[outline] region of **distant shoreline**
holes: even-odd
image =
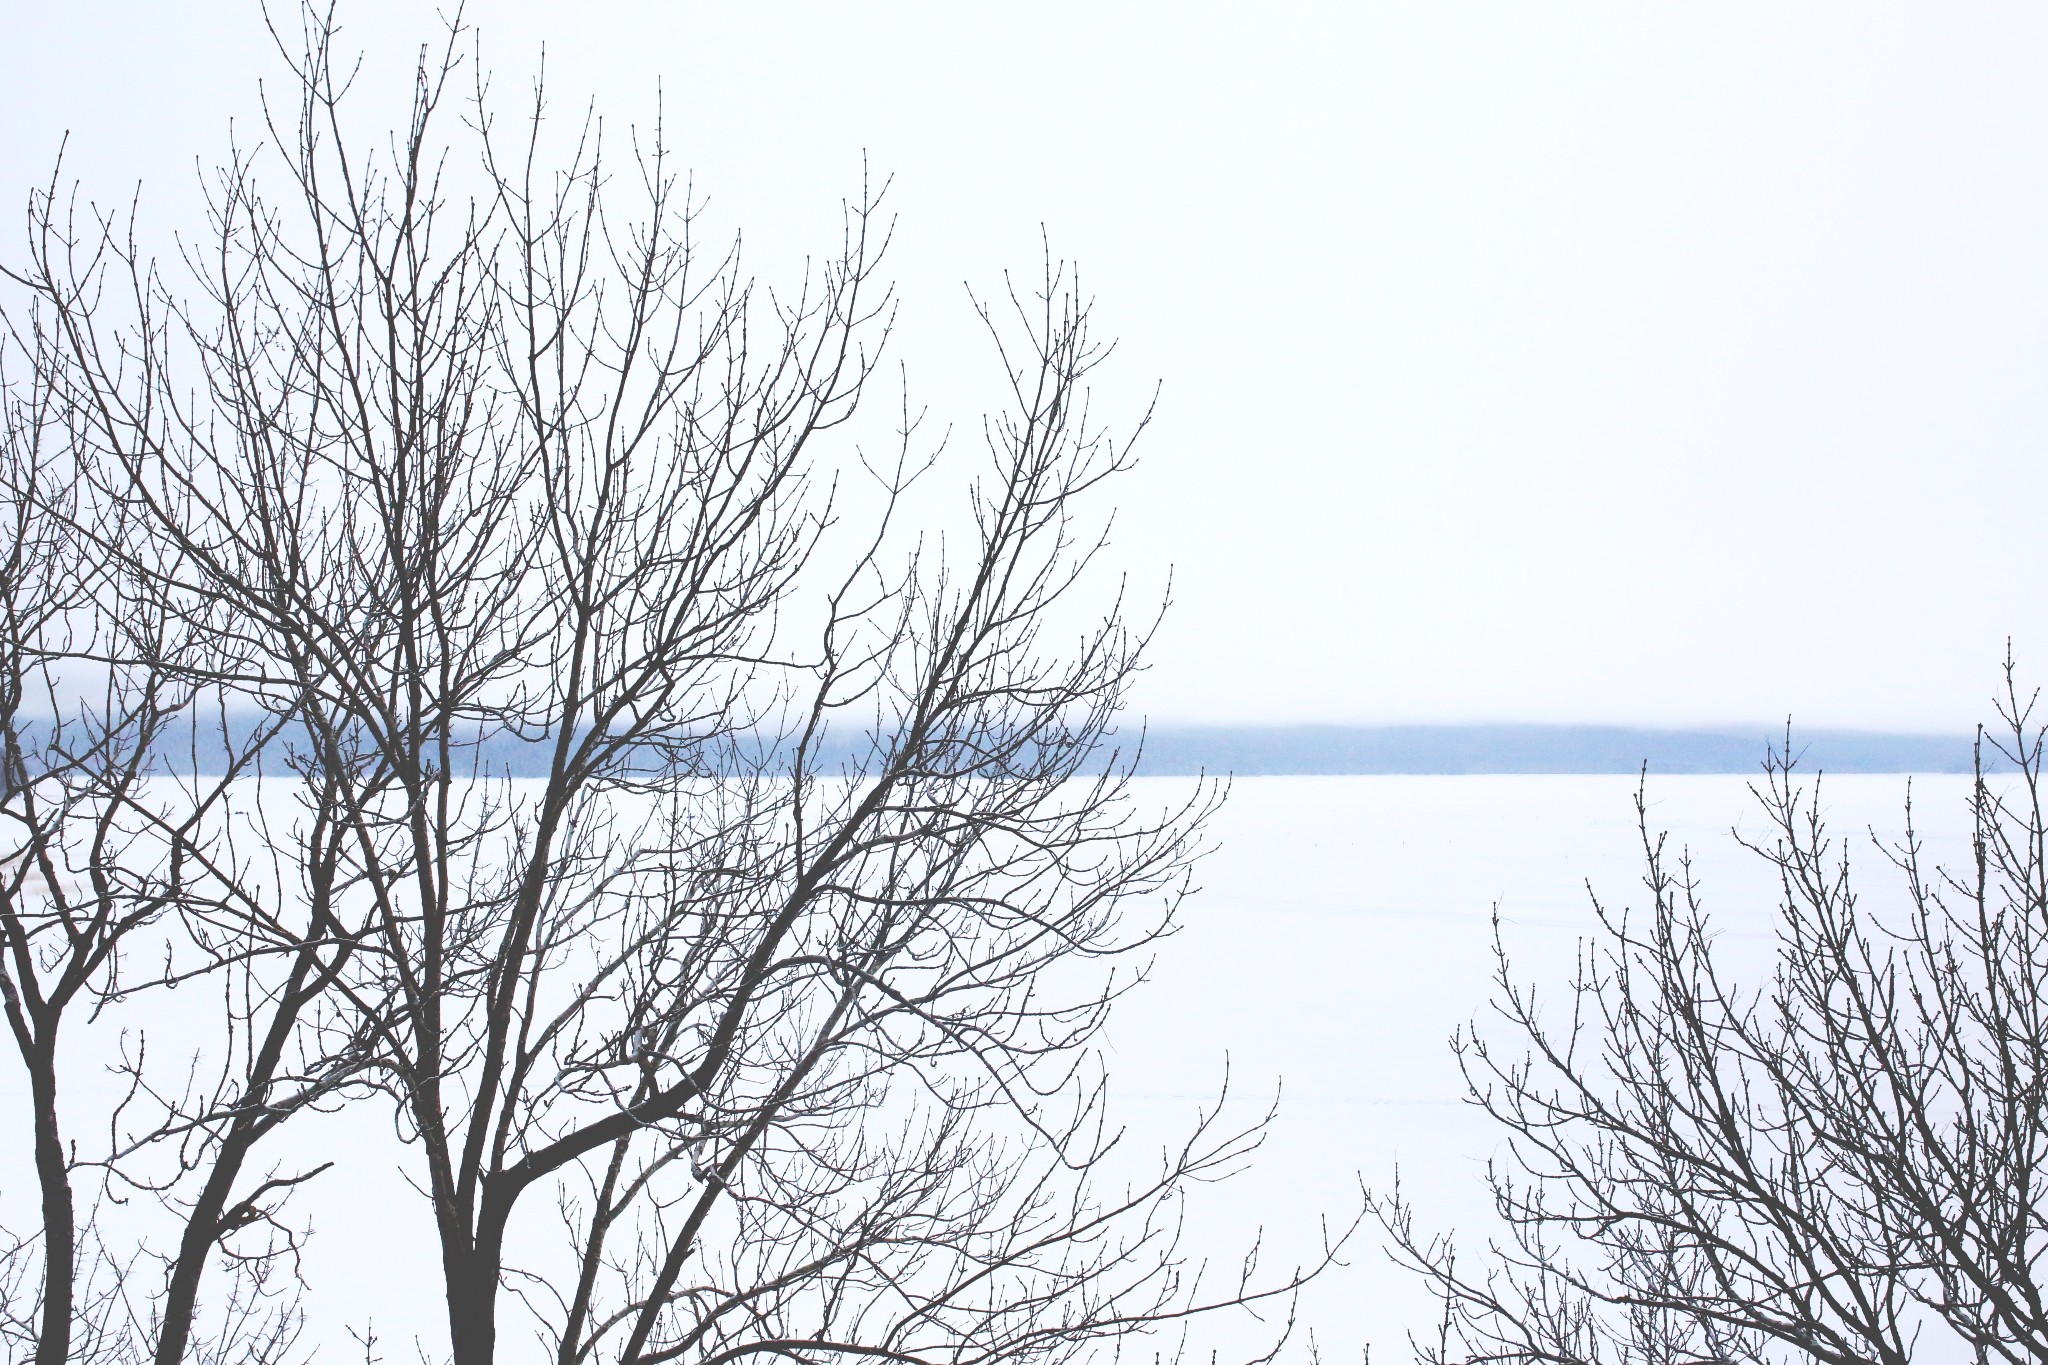
[[[1123,764],[1143,746],[1135,769],[1140,776],[1169,776],[1572,775],[1635,774],[1758,774],[1768,754],[1784,745],[1784,728],[1667,729],[1613,726],[1529,724],[1433,725],[1148,725],[1128,717],[1083,770],[1099,772],[1112,761]],[[1972,736],[1794,728],[1791,736],[1799,772],[1931,774],[1972,772]],[[536,777],[546,774],[553,743],[544,736],[518,740],[500,733],[478,744],[457,745],[465,760],[499,776]],[[202,727],[199,735],[187,731],[168,736],[158,746],[157,761],[165,771],[221,772],[227,755],[221,736]],[[826,741],[814,757],[821,774],[871,757],[864,740]],[[244,742],[255,725],[252,716],[229,717],[229,732]],[[771,770],[785,743],[765,738],[760,756]],[[1986,744],[1986,771],[2010,771],[2012,766]],[[290,730],[272,743],[284,750],[304,741]]]
[[[1696,730],[1577,725],[1494,724],[1371,726],[1313,725],[1237,726],[1154,726],[1144,733],[1140,773],[1156,776],[1230,773],[1240,776],[1392,775],[1635,774],[1646,766],[1652,774],[1756,774],[1770,751],[1784,746],[1784,733],[1735,729]],[[1793,729],[1792,744],[1799,771],[1845,773],[1971,773],[1974,737],[1827,729]],[[2012,767],[1986,745],[1986,771],[2004,771]],[[1128,730],[1117,742],[1131,744],[1135,738]]]

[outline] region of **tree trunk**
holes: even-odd
[[[492,1365],[495,1354],[495,1302],[501,1246],[495,1237],[488,1244],[444,1254],[453,1365]]]
[[[173,1365],[182,1360],[189,1342],[199,1285],[207,1260],[222,1234],[232,1230],[222,1224],[229,1198],[253,1147],[268,1126],[261,1119],[270,1087],[302,1004],[310,997],[305,980],[316,964],[311,950],[300,949],[261,1048],[251,1064],[241,1109],[231,1124],[208,1177],[188,1217],[166,1292],[162,1326],[155,1357],[156,1365]],[[307,932],[309,941],[318,935],[318,916]]]
[[[29,1057],[34,1121],[35,1160],[41,1195],[45,1269],[42,1321],[35,1365],[66,1365],[73,1312],[76,1247],[75,1207],[58,1123],[54,1039],[45,1032]]]
[[[163,1323],[155,1355],[156,1365],[174,1365],[183,1358],[189,1342],[199,1285],[207,1259],[222,1231],[220,1220],[230,1191],[240,1169],[247,1144],[230,1140],[189,1214],[167,1288],[163,1308]]]

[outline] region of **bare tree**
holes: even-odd
[[[1497,1006],[1518,1053],[1473,1031],[1454,1040],[1473,1097],[1506,1132],[1510,1153],[1490,1181],[1508,1235],[1475,1255],[1421,1233],[1398,1190],[1374,1205],[1396,1255],[1435,1285],[1446,1308],[1442,1334],[1424,1358],[1532,1361],[1909,1361],[1919,1352],[2009,1362],[2048,1359],[2048,1309],[2044,1309],[2048,1151],[2048,831],[2042,805],[2042,732],[2008,665],[2002,735],[1980,740],[1969,866],[1929,866],[1907,805],[1908,834],[1880,851],[1901,882],[1894,912],[1859,905],[1847,850],[1819,816],[1820,783],[1796,780],[1791,760],[1775,755],[1757,792],[1775,837],[1750,846],[1775,869],[1782,895],[1774,976],[1746,987],[1725,974],[1686,857],[1671,859],[1639,801],[1649,903],[1639,914],[1600,912],[1604,936],[1584,955],[1562,1019],[1543,1015],[1497,945]]]
[[[1149,1170],[1121,1164],[1095,1043],[1108,1012],[1170,929],[1219,788],[1149,810],[1113,729],[1150,632],[1089,586],[1108,523],[1088,502],[1132,457],[1090,412],[1088,378],[1107,353],[1064,266],[980,309],[1010,404],[988,421],[964,537],[921,533],[908,510],[948,459],[904,401],[887,456],[830,457],[875,372],[893,315],[876,277],[889,239],[878,190],[849,207],[838,253],[781,295],[747,281],[736,247],[709,247],[659,128],[620,162],[588,122],[556,168],[540,89],[508,137],[455,25],[422,59],[407,125],[385,150],[361,153],[347,121],[332,10],[308,9],[284,49],[297,106],[273,110],[267,149],[236,153],[216,181],[206,249],[187,253],[195,297],[178,296],[117,233],[85,264],[51,231],[24,276],[44,307],[37,326],[90,418],[92,496],[147,529],[127,571],[200,644],[176,660],[181,686],[255,709],[254,757],[286,767],[302,821],[265,848],[279,861],[264,908],[235,904],[242,960],[289,964],[277,1039],[299,1049],[299,1107],[373,1087],[394,1102],[439,1242],[455,1361],[495,1359],[509,1288],[561,1360],[1066,1360],[1139,1336],[1167,1350],[1199,1314],[1272,1302],[1277,1351],[1299,1286],[1335,1258],[1343,1232],[1282,1273],[1188,1263],[1178,1221],[1187,1191],[1240,1165],[1263,1131],[1209,1115]],[[137,321],[115,334],[95,314],[116,273]],[[450,142],[443,105],[461,102],[466,133]],[[204,925],[211,901],[184,897],[179,915]]]
[[[208,1262],[225,1252],[230,1286],[200,1340],[223,1357],[266,1359],[290,1345],[297,1313],[280,1261],[294,1251],[293,1233],[274,1221],[280,1197],[308,1173],[249,1175],[256,1145],[289,1116],[347,1080],[351,1053],[302,1058],[293,1050],[307,1007],[318,999],[349,946],[319,920],[289,929],[275,918],[279,839],[260,803],[235,811],[230,794],[262,790],[256,759],[275,726],[227,730],[194,679],[225,668],[217,626],[137,568],[162,563],[168,548],[133,508],[105,497],[93,393],[65,348],[46,293],[0,337],[0,547],[0,839],[0,999],[27,1082],[41,1213],[39,1236],[12,1241],[18,1268],[0,1324],[11,1348],[42,1362],[186,1355]],[[180,1065],[174,1087],[144,1067],[148,1035],[137,1007],[181,985],[220,991],[220,1008],[179,1041],[202,1046],[205,1060]],[[90,1211],[140,1194],[160,1196],[180,1227],[173,1245],[157,1247],[96,1227]],[[63,1101],[81,1057],[109,1066],[128,1083],[117,1107],[88,1116]],[[47,192],[31,204],[40,262],[77,241]],[[97,1156],[78,1155],[79,1129],[103,1124],[109,1137]],[[165,1274],[161,1288],[140,1283],[152,1263]],[[26,1288],[28,1261],[41,1263],[35,1289]]]

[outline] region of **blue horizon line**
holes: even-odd
[[[1759,774],[1769,754],[1785,747],[1785,726],[1660,727],[1522,722],[1367,725],[1328,723],[1148,724],[1133,716],[1104,738],[1082,771],[1096,773],[1135,760],[1137,776],[1297,776],[1628,775]],[[1794,727],[1790,733],[1796,768],[1801,773],[1940,774],[1974,771],[1974,735]],[[544,776],[546,739],[523,740],[501,735],[464,747],[495,774],[522,777]],[[158,748],[159,758],[188,771],[187,755],[202,772],[217,771],[227,752],[218,739],[200,739],[195,749],[173,742]],[[816,753],[822,770],[857,762],[868,750],[867,735],[851,733]],[[1984,770],[2010,772],[2014,765],[1986,741]],[[785,745],[757,735],[770,767]]]
[[[1146,728],[1140,774],[1166,776],[1229,772],[1239,776],[1387,775],[1567,775],[1652,774],[1757,774],[1770,753],[1785,748],[1786,726],[1665,727],[1518,722],[1374,725],[1306,722],[1277,724],[1158,724]],[[1793,726],[1790,736],[1798,771],[1849,773],[1970,773],[1975,769],[1975,736]],[[2011,771],[2013,765],[1987,741],[1983,758],[1986,771]]]

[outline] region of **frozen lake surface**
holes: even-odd
[[[1587,882],[1612,906],[1642,903],[1633,776],[1331,776],[1240,779],[1218,819],[1179,933],[1162,945],[1150,981],[1119,1005],[1109,1038],[1112,1093],[1133,1151],[1144,1154],[1183,1133],[1198,1107],[1213,1100],[1228,1059],[1234,1113],[1250,1119],[1282,1088],[1280,1115],[1265,1147],[1241,1176],[1206,1190],[1191,1212],[1188,1246],[1228,1270],[1262,1224],[1268,1266],[1284,1266],[1313,1252],[1319,1215],[1348,1222],[1363,1183],[1385,1188],[1398,1168],[1424,1223],[1476,1244],[1484,1235],[1483,1165],[1499,1142],[1464,1096],[1446,1041],[1453,1029],[1485,1011],[1492,967],[1490,918],[1497,906],[1519,978],[1564,984],[1577,943],[1593,926]],[[372,1102],[303,1133],[339,1156],[338,1168],[306,1189],[292,1211],[317,1229],[305,1261],[323,1358],[362,1359],[345,1332],[374,1318],[384,1360],[412,1360],[415,1333],[431,1359],[441,1355],[437,1259],[427,1208],[391,1162],[390,1114]],[[1731,958],[1756,972],[1768,963],[1777,899],[1766,868],[1730,836],[1731,826],[1760,834],[1762,821],[1742,776],[1650,777],[1651,821],[1689,849]],[[1369,1225],[1339,1268],[1314,1286],[1301,1308],[1328,1361],[1355,1361],[1370,1342],[1383,1362],[1406,1358],[1404,1333],[1430,1326],[1430,1304],[1385,1258]],[[1888,774],[1827,778],[1822,806],[1851,845],[1866,905],[1891,904],[1899,883],[1868,840],[1901,831],[1906,779]],[[1915,805],[1924,836],[1938,857],[1960,861],[1969,778],[1945,775],[1914,779]],[[0,1199],[12,1223],[33,1210],[25,1137],[10,1123]],[[1154,777],[1138,783],[1141,800],[1186,794],[1188,779]],[[23,1088],[11,1069],[0,1083],[0,1105]]]
[[[1227,1053],[1233,1093],[1250,1102],[1283,1087],[1279,1122],[1252,1170],[1212,1192],[1214,1206],[1197,1235],[1224,1256],[1263,1222],[1269,1255],[1290,1260],[1310,1244],[1316,1212],[1356,1210],[1359,1182],[1385,1189],[1398,1167],[1424,1226],[1452,1229],[1476,1252],[1487,1224],[1483,1166],[1501,1145],[1483,1116],[1469,1106],[1446,1040],[1457,1026],[1485,1013],[1493,967],[1490,918],[1497,905],[1518,978],[1564,985],[1579,941],[1595,927],[1587,882],[1610,907],[1644,903],[1632,777],[1604,776],[1265,777],[1236,783],[1180,935],[1163,948],[1153,982],[1120,1008],[1112,1072],[1135,1128],[1184,1122],[1199,1097],[1213,1095]],[[1768,869],[1730,836],[1732,827],[1759,836],[1763,825],[1746,777],[1651,775],[1647,790],[1651,822],[1690,850],[1727,957],[1753,978],[1769,964],[1778,903]],[[1368,1342],[1381,1362],[1407,1359],[1406,1333],[1432,1327],[1432,1302],[1388,1263],[1369,1224],[1348,1259],[1308,1293],[1301,1313],[1330,1361],[1355,1361]],[[1823,809],[1849,848],[1867,906],[1894,904],[1900,882],[1869,841],[1903,832],[1904,776],[1855,774],[1823,782]],[[1915,777],[1915,820],[1932,852],[1952,864],[1966,859],[1966,776]]]

